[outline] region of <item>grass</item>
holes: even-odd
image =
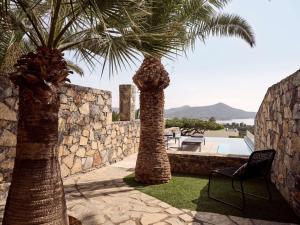
[[[252,197],[246,196],[246,208],[244,212],[210,199],[207,196],[208,178],[187,175],[173,174],[172,180],[168,184],[154,185],[141,185],[134,180],[134,173],[124,178],[124,181],[130,186],[134,187],[138,190],[161,200],[175,207],[205,212],[212,212],[226,215],[230,215],[249,218],[291,223],[295,223],[299,222],[299,218],[294,214],[292,210],[277,190],[273,187],[271,189],[273,198],[272,202],[265,200]],[[231,187],[231,181],[228,179],[217,178],[212,181],[211,192],[214,196],[233,203],[238,204],[240,203],[240,197],[239,193],[233,191]],[[247,181],[244,186],[246,192],[264,195],[266,191],[262,181]]]

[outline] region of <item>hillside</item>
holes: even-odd
[[[182,118],[182,117],[191,118],[208,119],[212,117],[213,117],[217,120],[243,119],[254,118],[256,114],[256,112],[249,112],[239,109],[231,107],[223,103],[217,103],[217,104],[206,106],[193,107],[189,106],[184,106],[176,108],[173,108],[165,110],[165,117],[168,118],[173,118],[175,117]]]

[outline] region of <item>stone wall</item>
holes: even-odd
[[[18,100],[17,101],[18,90],[12,87],[10,82],[6,76],[0,76],[0,199],[4,197],[9,185],[8,181],[10,180],[13,167],[14,163],[15,152],[16,140],[17,122],[17,118]]]
[[[172,172],[179,173],[191,174],[207,176],[214,169],[226,167],[238,167],[248,161],[248,157],[235,156],[228,156],[220,154],[210,154],[202,153],[173,151],[168,151],[169,161],[170,159],[171,168]]]
[[[65,85],[60,90],[60,100],[61,102],[59,114],[59,129],[58,127],[59,139],[58,150],[62,176],[66,177],[70,175],[100,167],[116,162],[133,153],[137,152],[139,143],[139,121],[128,121],[112,122],[111,97],[111,92],[99,90],[73,85]],[[0,77],[0,175],[0,197],[4,197],[10,180],[14,162],[17,126],[17,113],[18,105],[17,100],[18,92],[5,77]]]
[[[260,107],[255,120],[255,150],[272,149],[276,149],[276,155],[272,169],[272,180],[285,199],[287,200],[294,209],[296,213],[300,216],[300,70],[269,88]]]

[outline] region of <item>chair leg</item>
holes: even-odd
[[[269,180],[266,176],[264,179],[266,183],[267,190],[268,194],[268,200],[271,201],[272,201],[272,196],[269,184]]]
[[[243,186],[243,182],[244,181],[240,180],[240,184],[242,196],[242,205],[241,210],[244,210],[245,206],[245,194]]]
[[[213,176],[213,172],[212,172],[209,177],[208,190],[208,198],[212,199],[219,202],[230,206],[243,211],[245,208],[245,199],[243,185],[242,181],[240,181],[242,193],[242,206],[240,207],[234,204],[229,203],[211,196],[210,194],[210,190],[211,182]],[[233,186],[233,182],[232,180],[232,184]]]
[[[237,192],[236,188],[235,190],[234,182],[234,178],[232,178],[232,186],[233,190]]]
[[[210,197],[210,189],[211,181],[213,174],[212,172],[209,177],[208,190],[208,197]]]

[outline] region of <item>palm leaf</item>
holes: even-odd
[[[66,60],[68,68],[71,70],[72,70],[78,74],[78,75],[83,76],[84,76],[84,72],[82,68],[73,62],[69,60]]]
[[[255,45],[255,39],[254,34],[251,27],[247,22],[247,21],[239,16],[235,15],[227,14],[221,14],[216,16],[212,17],[205,27],[204,30],[206,29],[208,34],[210,34],[214,36],[234,36],[240,38],[248,43],[251,47]]]
[[[105,0],[101,1],[95,0],[20,0],[11,1],[1,0],[2,6],[0,10],[0,18],[7,18],[12,29],[20,31],[23,35],[21,39],[24,43],[22,49],[29,50],[34,45],[46,45],[51,48],[57,48],[63,51],[75,51],[78,60],[84,60],[92,69],[99,61],[104,66],[108,65],[111,74],[121,67],[129,65],[137,60],[139,54],[161,57],[165,56],[170,57],[185,51],[188,46],[193,46],[197,38],[204,42],[210,35],[217,36],[235,36],[243,39],[252,46],[255,42],[253,31],[247,22],[239,16],[227,14],[217,14],[230,0],[141,0],[137,1],[131,0]],[[8,40],[3,37],[3,46],[7,46]],[[27,18],[25,24],[20,18]],[[25,36],[29,37],[31,44],[29,44]]]

